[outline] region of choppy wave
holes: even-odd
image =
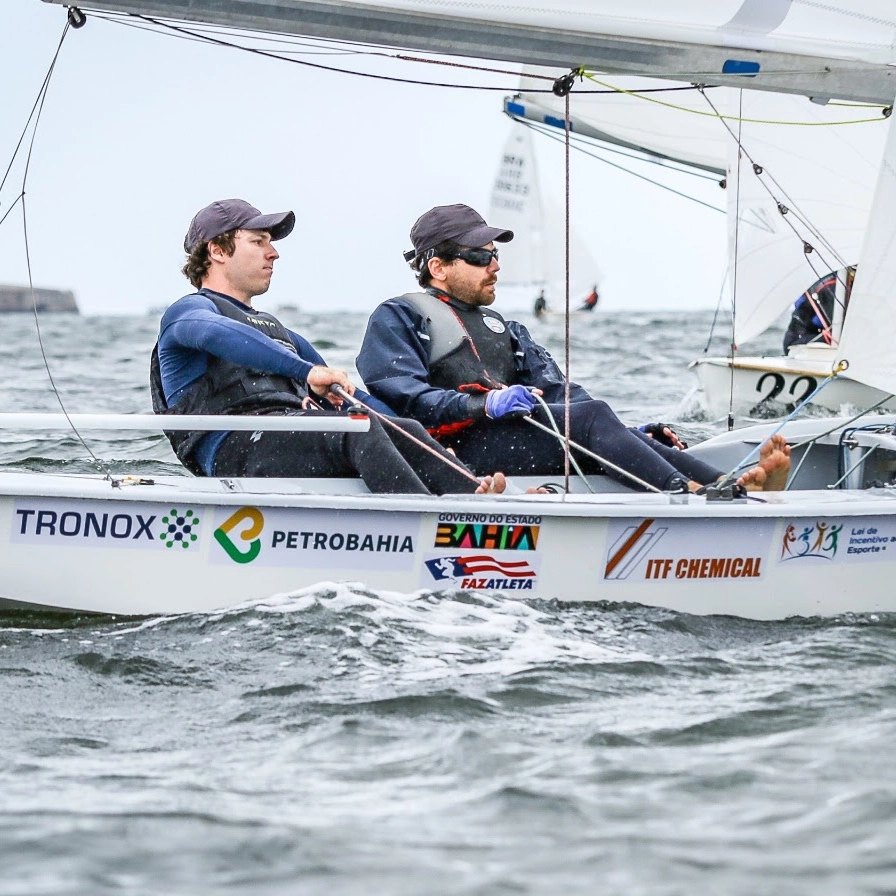
[[[875,615],[771,622],[688,615],[618,603],[561,604],[447,593],[373,591],[362,584],[325,584],[212,613],[131,620],[13,611],[0,614],[0,793],[0,894],[370,894],[658,894],[883,894],[896,890],[891,831],[896,789],[896,617]],[[668,374],[698,353],[710,315],[599,315],[577,330],[574,377],[607,399],[627,420],[680,419],[684,382]],[[146,411],[145,362],[155,336],[156,320],[49,322],[44,335],[68,410]],[[18,387],[0,396],[1,410],[58,410],[26,330],[27,321],[16,319],[22,333],[0,350],[0,374]],[[0,445],[0,465],[16,468],[93,472],[92,460],[76,438],[33,433]],[[119,472],[172,472],[177,469],[162,438],[119,439],[92,433],[90,449]],[[329,363],[351,370],[364,316],[341,315],[339,328],[324,315],[306,320],[308,336],[325,340]],[[698,438],[717,427],[694,407],[681,426],[685,438]],[[558,359],[563,358],[562,334],[538,333]]]

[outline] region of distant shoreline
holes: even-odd
[[[75,298],[74,293],[70,290],[61,290],[22,286],[0,285],[0,313],[33,312],[71,313],[76,314],[80,313]]]

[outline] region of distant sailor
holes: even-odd
[[[833,336],[831,329],[838,301],[842,303],[845,315],[857,266],[852,265],[836,271],[832,271],[815,281],[795,302],[791,318],[784,337],[783,346],[785,354],[791,345],[806,344],[812,342],[831,344]]]
[[[591,292],[585,299],[583,303],[578,310],[583,311],[593,311],[597,306],[599,299],[598,291],[596,285],[594,285]]]
[[[271,315],[252,307],[252,299],[268,291],[278,254],[272,243],[291,234],[296,220],[293,211],[265,215],[242,199],[216,201],[195,214],[183,244],[188,257],[182,271],[197,290],[179,299],[165,311],[151,361],[152,402],[156,413],[290,415],[342,413],[343,400],[329,391],[333,385],[361,398],[380,413],[391,414],[389,408],[354,387],[345,371],[328,367],[313,345]],[[196,475],[267,477],[361,477],[372,492],[428,494],[502,492],[506,484],[502,473],[479,480],[412,420],[394,420],[401,433],[371,417],[368,432],[269,431],[243,432],[173,432],[167,434],[178,457]]]
[[[536,317],[541,317],[546,313],[548,309],[544,291],[542,289],[535,300],[533,311]]]

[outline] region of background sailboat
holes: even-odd
[[[531,130],[525,125],[515,123],[505,143],[491,194],[487,219],[514,231],[514,241],[501,249],[499,279],[503,300],[518,306],[532,308],[535,297],[543,290],[547,305],[546,314],[559,313],[565,306],[567,261],[566,238],[566,223],[562,204],[553,198],[550,190],[545,190],[539,177]],[[602,276],[590,248],[571,225],[569,244],[569,285],[571,309],[578,308]]]
[[[845,290],[840,290],[840,301],[835,310],[830,342],[820,341],[760,355],[743,348],[789,312],[797,298],[819,277],[857,262],[865,240],[889,122],[876,108],[820,106],[798,97],[764,95],[744,90],[741,96],[729,96],[729,106],[738,116],[738,133],[742,151],[732,139],[729,154],[728,220],[734,317],[732,349],[726,356],[698,358],[691,365],[701,381],[708,410],[718,416],[731,408],[734,413],[778,413],[813,394],[833,371],[845,310]],[[833,412],[876,405],[895,410],[896,401],[887,401],[887,394],[856,381],[848,372],[827,384],[811,401],[814,406]]]
[[[696,359],[691,366],[700,378],[705,406],[714,417],[732,408],[735,413],[748,413],[760,405],[765,416],[811,394],[831,371],[843,315],[840,308],[831,343],[794,347],[786,358],[782,352],[759,356],[743,349],[786,316],[795,300],[819,276],[854,262],[860,252],[889,121],[877,108],[819,104],[797,96],[720,88],[703,92],[675,90],[658,94],[646,79],[595,76],[589,83],[606,89],[601,93],[576,96],[571,109],[575,134],[628,150],[663,165],[683,165],[725,180],[729,262],[726,283],[731,319],[727,355]],[[559,126],[565,102],[550,94],[528,92],[544,83],[533,76],[524,80],[524,92],[504,103],[507,110],[547,128]],[[887,396],[843,376],[816,396],[814,403],[830,411],[873,405]]]

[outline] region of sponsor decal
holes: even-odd
[[[839,545],[839,538],[843,528],[842,524],[834,525],[826,521],[816,521],[804,526],[800,523],[800,529],[793,523],[787,525],[782,537],[781,550],[781,560],[788,560],[806,556],[830,560],[836,556]]]
[[[854,517],[832,519],[797,519],[786,523],[780,541],[778,563],[798,561],[870,562],[890,559],[896,551],[896,520],[892,517]]]
[[[264,518],[260,510],[253,507],[245,507],[239,509],[224,521],[214,532],[214,538],[232,560],[242,564],[251,562],[257,557],[261,550],[261,540],[257,537],[261,534],[264,524]],[[237,539],[236,543],[233,538]]]
[[[189,548],[199,540],[200,517],[197,510],[187,507],[163,507],[139,503],[79,501],[60,501],[56,499],[21,499],[15,503],[11,538],[13,542],[62,544],[69,545],[100,544],[104,546],[124,546],[130,548]]]
[[[774,528],[774,521],[748,521],[732,520],[730,526],[714,525],[712,539],[707,544],[705,523],[687,520],[677,521],[669,520],[659,523],[654,519],[646,519],[637,524],[617,522],[610,525],[604,577],[608,581],[633,581],[681,579],[704,580],[762,578]]]
[[[372,512],[277,508],[242,507],[234,511],[230,508],[220,508],[214,538],[223,551],[213,553],[213,562],[281,566],[351,569],[406,570],[412,568],[415,547],[419,541],[420,513],[383,514]]]
[[[532,561],[515,559],[509,560],[500,559],[490,554],[472,554],[470,555],[442,556],[428,555],[428,559],[424,559],[424,568],[428,572],[427,585],[431,588],[434,582],[438,587],[455,587],[472,590],[532,590],[537,580],[537,570]]]
[[[192,510],[180,511],[176,508],[172,508],[161,520],[163,528],[159,536],[166,547],[171,548],[177,545],[184,549],[188,548],[191,544],[198,540],[198,534],[199,518]]]
[[[488,329],[497,334],[505,332],[506,326],[502,320],[487,315],[483,315],[483,322]]]
[[[510,525],[498,523],[438,522],[433,547],[454,549],[461,548],[473,549],[530,551],[536,549],[540,526],[536,525]]]

